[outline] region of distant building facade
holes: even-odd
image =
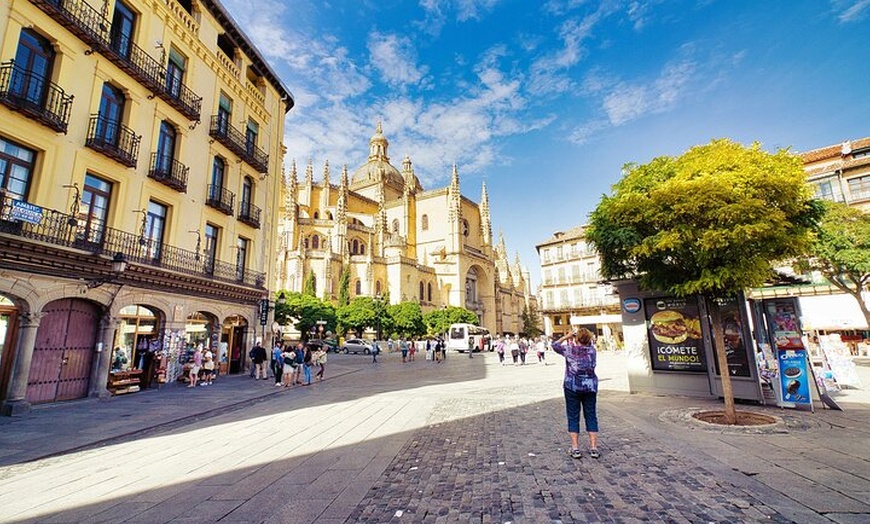
[[[274,209],[279,206],[285,113],[293,106],[293,97],[217,0],[108,0],[30,0],[0,4],[0,218],[0,408],[5,415],[26,411],[32,404],[132,391],[177,377],[186,348],[201,342],[221,358],[223,372],[240,372],[254,334],[260,332],[256,306],[274,278]]]
[[[574,327],[585,327],[596,333],[607,344],[612,347],[620,346],[622,339],[621,318],[618,298],[614,293],[610,284],[603,282],[600,273],[600,258],[597,252],[587,241],[585,235],[586,226],[581,225],[564,231],[555,232],[553,236],[536,246],[539,255],[542,281],[540,292],[540,310],[544,320],[544,329],[547,334],[557,336],[568,332]]]
[[[405,157],[399,170],[391,164],[388,154],[389,143],[379,123],[370,142],[368,160],[351,174],[344,167],[335,182],[327,160],[321,180],[315,182],[313,165],[309,163],[300,183],[294,162],[286,180],[281,220],[276,288],[302,292],[306,279],[313,274],[318,297],[336,298],[342,268],[350,272],[350,296],[388,297],[391,303],[417,301],[424,313],[447,305],[464,307],[478,315],[480,324],[494,333],[521,331],[523,309],[536,299],[530,292],[528,271],[521,266],[518,255],[511,264],[503,236],[493,242],[489,197],[484,183],[479,204],[460,193],[460,178],[455,166],[448,186],[425,191],[414,172],[410,158]]]

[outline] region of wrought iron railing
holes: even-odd
[[[260,223],[261,209],[249,202],[243,201],[240,204],[238,220],[255,228],[260,228]]]
[[[108,42],[108,33],[110,25],[104,16],[84,0],[29,0],[34,4],[76,35],[96,51],[102,51]]]
[[[66,133],[73,96],[65,94],[63,89],[43,77],[14,64],[13,59],[0,65],[0,103],[33,119],[59,132]]]
[[[234,206],[234,193],[220,186],[210,184],[207,188],[208,194],[207,192],[206,205],[207,205],[216,209],[227,215],[232,215]]]
[[[219,114],[211,116],[210,130],[209,135],[222,144],[259,172],[265,174],[268,170],[268,155],[260,149],[254,144],[247,141],[245,135],[233,126],[226,115]]]
[[[85,145],[111,158],[128,167],[135,167],[137,162],[141,136],[137,136],[132,130],[119,123],[103,117],[97,114],[91,116]]]
[[[265,289],[265,273],[240,268],[234,263],[209,260],[207,255],[163,243],[156,244],[152,241],[141,236],[105,226],[100,232],[90,234],[85,239],[85,228],[79,227],[78,222],[73,216],[56,210],[42,209],[41,218],[36,224],[19,220],[12,213],[14,199],[0,192],[0,234],[7,234],[66,248],[85,249],[95,254],[109,256],[119,252],[123,254],[128,262],[156,267],[167,270],[260,289]]]
[[[151,156],[151,168],[147,176],[157,181],[182,193],[186,193],[189,168],[168,155],[160,155],[154,151]]]
[[[181,81],[170,77],[165,66],[131,41],[129,36],[110,30],[112,24],[102,14],[83,0],[32,0],[30,1],[79,37],[95,51],[102,53],[120,68],[188,118],[192,120],[200,120],[202,98],[198,96]]]

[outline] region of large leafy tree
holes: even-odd
[[[799,263],[799,269],[818,271],[834,286],[855,298],[869,326],[870,324],[870,307],[865,300],[863,293],[870,292],[870,217],[859,210],[842,203],[824,202],[825,213],[818,225],[814,239],[805,257]]]
[[[377,319],[375,301],[372,297],[361,296],[354,298],[348,305],[341,306],[337,309],[338,329],[338,333],[343,333],[349,330],[353,330],[359,337],[368,328],[372,328],[376,327]]]
[[[446,333],[452,323],[465,323],[476,324],[478,321],[477,316],[472,312],[462,307],[449,306],[449,307],[430,311],[423,315],[423,321],[427,329],[427,333],[432,336]]]
[[[309,339],[311,328],[318,325],[318,321],[325,321],[324,331],[334,331],[336,327],[336,316],[334,307],[329,303],[307,294],[294,292],[282,291],[286,298],[285,304],[276,304],[275,319],[281,324],[293,323],[295,327],[302,335],[303,339]]]
[[[417,337],[425,334],[426,330],[421,309],[419,304],[415,302],[403,302],[401,303],[388,306],[387,313],[391,320],[392,329],[399,334],[406,337]]]
[[[613,194],[603,197],[591,216],[587,237],[594,243],[602,258],[602,274],[607,278],[636,278],[645,289],[664,291],[681,297],[698,294],[711,298],[727,296],[764,283],[772,274],[772,263],[802,254],[810,239],[810,229],[821,213],[807,186],[801,160],[784,150],[769,154],[757,143],[747,147],[727,139],[717,139],[706,145],[694,147],[679,157],[659,157],[644,165],[626,165],[623,179],[613,186]],[[716,351],[722,379],[726,421],[733,424],[737,420],[725,351]],[[715,322],[713,332],[717,347],[725,347],[721,325]]]

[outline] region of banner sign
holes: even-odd
[[[811,405],[810,384],[812,379],[808,372],[806,350],[802,349],[794,350],[780,350],[778,358],[779,362],[781,388],[784,402]]]
[[[43,209],[39,206],[19,200],[13,200],[10,215],[11,220],[18,220],[38,225],[41,222],[43,214]]]
[[[654,298],[645,300],[645,310],[648,326],[648,337],[653,371],[706,372],[707,368],[704,356],[698,306],[694,299],[672,298]]]

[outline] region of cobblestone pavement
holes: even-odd
[[[444,365],[420,361],[404,366],[396,355],[384,355],[375,366],[366,357],[338,356],[330,360],[330,379],[312,387],[285,390],[237,376],[210,388],[149,392],[100,403],[86,401],[39,410],[23,418],[0,421],[0,455],[0,522],[270,523],[414,523],[729,522],[870,523],[870,408],[857,401],[844,411],[797,412],[741,405],[779,417],[783,423],[763,431],[730,431],[687,423],[687,413],[722,407],[718,401],[628,394],[622,355],[604,353],[599,360],[602,458],[568,458],[561,387],[562,361],[552,357],[557,365],[499,366],[494,353],[469,359],[452,355]]]

